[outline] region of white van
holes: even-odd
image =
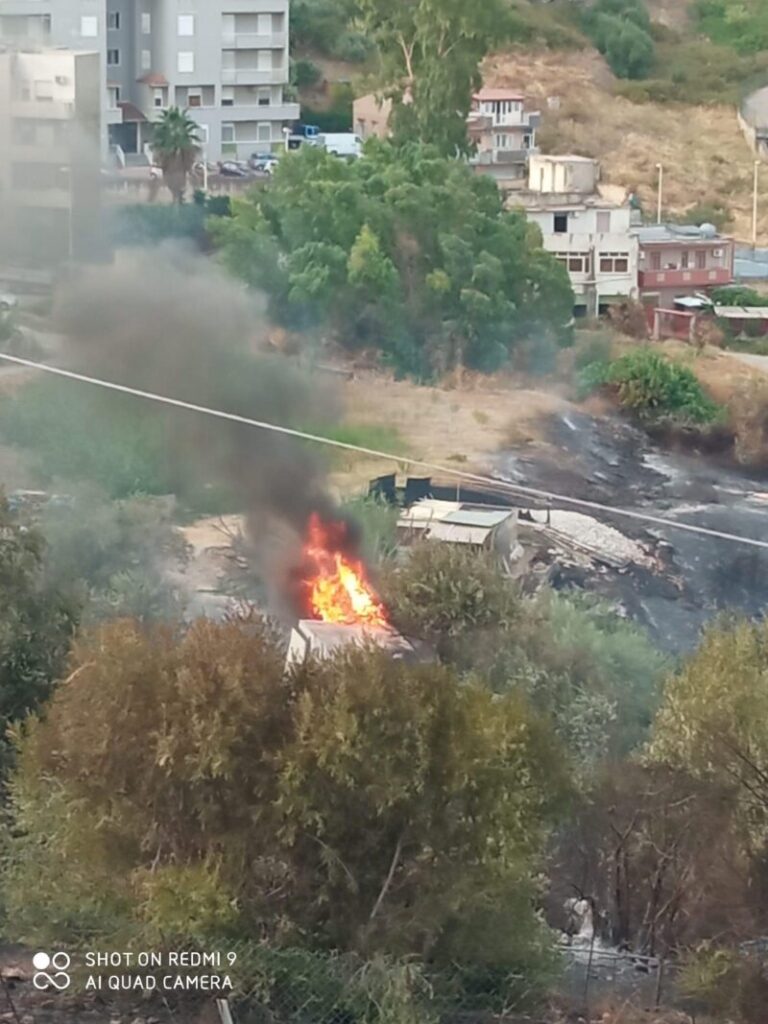
[[[358,135],[351,133],[328,133],[318,135],[318,142],[321,147],[325,148],[327,152],[343,157],[356,158],[362,156],[362,140]]]

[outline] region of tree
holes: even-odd
[[[546,726],[515,696],[495,698],[478,682],[460,681],[440,665],[405,666],[377,650],[352,650],[328,661],[308,663],[284,677],[282,649],[262,619],[217,624],[201,619],[186,632],[165,627],[143,631],[128,621],[109,624],[76,644],[68,669],[70,680],[19,737],[19,770],[14,781],[15,821],[7,888],[16,921],[36,933],[110,935],[127,926],[150,941],[253,937],[320,948],[451,957],[459,953],[453,938],[471,925],[486,963],[509,967],[512,948],[544,948],[532,907],[532,868],[565,785],[560,758]],[[481,925],[491,914],[501,919],[510,939]]]
[[[5,737],[9,724],[20,720],[39,707],[49,694],[54,681],[61,673],[77,620],[79,610],[76,601],[66,591],[50,586],[45,575],[45,541],[38,530],[20,522],[11,515],[4,497],[0,496],[0,773],[8,767],[8,750]]]
[[[662,703],[654,727],[650,755],[652,759],[732,787],[756,842],[762,844],[768,836],[768,620],[755,623],[743,620],[731,622],[719,621],[707,629],[696,652],[676,675],[667,682]]]
[[[541,247],[541,239],[529,231],[523,212],[505,210],[496,185],[459,162],[441,157],[433,148],[371,142],[363,158],[348,164],[316,148],[306,148],[283,159],[268,186],[248,200],[233,203],[233,216],[209,227],[227,267],[269,294],[272,314],[295,327],[327,324],[347,346],[374,346],[401,371],[427,376],[461,364],[489,370],[502,364],[520,339],[533,332],[567,341],[573,296],[565,269]]]
[[[614,73],[623,78],[641,78],[646,77],[652,65],[655,53],[653,40],[650,34],[651,25],[648,11],[642,0],[598,0],[588,8],[583,17],[585,27],[600,52],[604,54]]]
[[[383,591],[398,628],[431,644],[441,659],[460,672],[477,674],[498,693],[521,692],[552,722],[581,777],[588,777],[603,761],[623,757],[645,740],[657,703],[658,686],[667,664],[646,635],[599,603],[585,598],[545,593],[535,600],[522,597],[516,585],[501,575],[492,559],[440,543],[424,543],[413,548],[407,563],[384,574]]]
[[[177,107],[170,107],[162,113],[157,122],[153,125],[152,138],[152,148],[154,159],[162,170],[164,182],[173,196],[174,202],[183,203],[187,182],[187,178],[197,159],[200,148],[199,126],[188,114]]]
[[[407,0],[394,4],[386,0],[356,0],[361,24],[377,45],[381,68],[381,80],[394,101],[393,126],[396,138],[433,144],[446,156],[467,151],[466,119],[473,93],[481,83],[479,65],[493,44],[502,37],[509,11],[503,0],[480,0],[471,6],[458,0]]]

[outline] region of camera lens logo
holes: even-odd
[[[66,952],[57,952],[51,956],[44,952],[39,952],[34,955],[32,962],[36,972],[33,977],[33,983],[36,988],[42,990],[52,987],[60,991],[66,990],[71,982],[70,976],[67,972],[71,963],[71,957]],[[49,968],[53,969],[57,973],[49,973]]]

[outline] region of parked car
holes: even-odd
[[[10,311],[16,307],[18,303],[16,296],[10,293],[0,292],[0,312],[5,313]]]
[[[325,148],[327,152],[343,157],[356,159],[362,155],[362,139],[357,135],[353,133],[326,133],[318,136],[318,143]]]
[[[248,171],[240,162],[234,161],[225,161],[219,164],[219,173],[224,176],[235,177],[248,177]]]
[[[277,164],[277,158],[271,154],[259,154],[253,153],[249,161],[249,166],[251,170],[262,173],[271,174]]]

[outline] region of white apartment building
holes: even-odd
[[[631,230],[631,211],[628,203],[621,205],[608,201],[598,192],[599,164],[594,160],[577,156],[554,156],[530,155],[528,189],[511,197],[509,205],[522,206],[529,220],[538,225],[542,234],[544,248],[553,254],[567,268],[575,296],[576,314],[597,315],[614,302],[638,297],[638,238]]]
[[[207,159],[216,160],[226,156],[245,158],[254,153],[275,150],[283,141],[283,128],[299,118],[299,105],[286,99],[289,77],[289,0],[0,0],[0,43],[20,48],[45,46],[97,51],[101,55],[102,131],[104,155],[109,141],[127,153],[142,153],[151,136],[151,123],[169,105],[188,109],[200,126]]]
[[[34,52],[0,50],[0,262],[54,263],[68,258],[87,259],[99,255],[100,197],[101,60],[99,53],[41,49]]]

